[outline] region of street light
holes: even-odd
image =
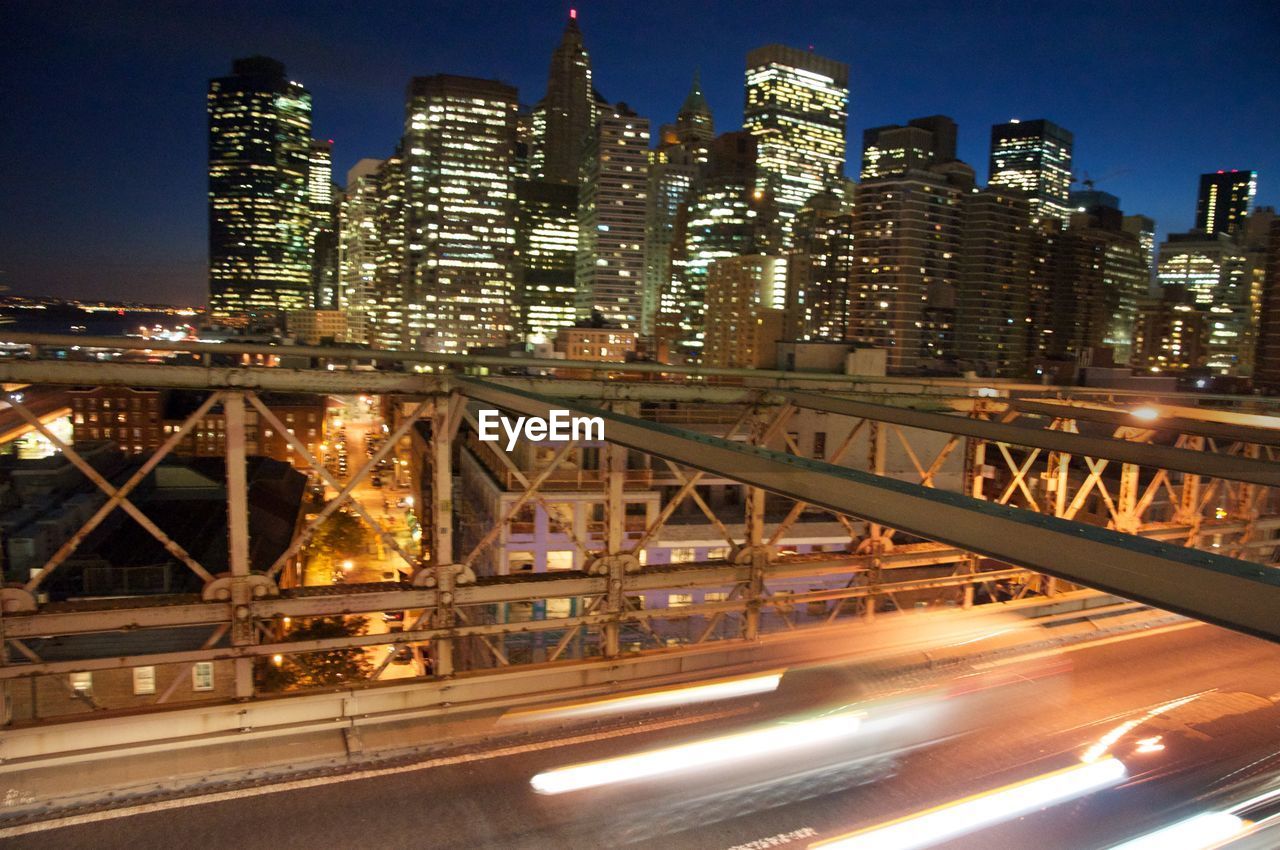
[[[1135,418],[1145,421],[1156,421],[1159,417],[1159,411],[1152,407],[1147,406],[1133,409],[1130,414]]]
[[[341,565],[343,570],[348,572],[352,570],[354,566],[353,560],[348,559],[343,561]]]

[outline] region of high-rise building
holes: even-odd
[[[1251,212],[1257,186],[1257,172],[1232,169],[1228,171],[1220,170],[1215,173],[1202,174],[1200,180],[1195,223],[1195,228],[1208,234],[1225,233],[1235,235]]]
[[[1067,229],[1054,237],[1049,259],[1050,314],[1048,319],[1052,334],[1049,343],[1049,354],[1058,359],[1073,359],[1084,363],[1097,348],[1111,348],[1116,363],[1129,363],[1139,300],[1146,298],[1148,287],[1145,257],[1136,235],[1121,229],[1122,216],[1119,210],[1098,209],[1095,213],[1075,213]]]
[[[308,180],[308,203],[311,215],[309,242],[312,270],[312,286],[316,308],[333,309],[337,307],[339,286],[337,218],[338,213],[332,175],[332,140],[312,139],[310,146]]]
[[[281,62],[259,56],[234,61],[231,75],[210,80],[207,97],[209,156],[209,242],[210,308],[214,317],[258,324],[276,320],[289,311],[310,306],[313,300],[312,271],[310,244],[311,212],[308,200],[311,136],[311,94],[300,84],[289,79]]]
[[[576,318],[576,262],[578,242],[578,188],[572,184],[539,180],[517,181],[516,188],[515,304],[519,331],[523,337],[554,338],[558,328],[574,325]]]
[[[775,201],[777,208],[777,249],[790,248],[792,220],[804,203],[842,177],[846,152],[846,127],[848,115],[849,70],[846,64],[806,51],[780,45],[770,45],[753,50],[747,55],[744,126],[756,139],[758,150],[756,188]]]
[[[1263,262],[1262,258],[1247,251],[1224,232],[1210,235],[1198,230],[1182,234],[1170,234],[1160,246],[1158,262],[1158,280],[1161,287],[1176,285],[1185,288],[1197,309],[1206,314],[1205,366],[1219,375],[1246,376],[1251,373],[1255,351],[1256,264]]]
[[[767,193],[758,187],[757,138],[745,131],[719,135],[710,145],[707,171],[692,191],[683,225],[683,249],[671,297],[678,312],[679,339],[687,355],[696,356],[701,349],[706,311],[706,283],[708,267],[717,260],[737,256],[760,254],[770,245],[769,231],[776,209]]]
[[[640,328],[644,335],[652,334],[661,327],[664,336],[677,336],[678,320],[669,322],[661,317],[678,317],[679,311],[671,299],[680,286],[674,278],[682,264],[682,247],[687,208],[694,187],[698,185],[708,166],[714,124],[710,110],[700,88],[699,77],[695,74],[692,86],[677,115],[675,123],[662,125],[657,147],[650,153],[647,199],[644,290],[646,323]]]
[[[1033,222],[1055,217],[1066,225],[1072,212],[1069,200],[1072,162],[1073,136],[1069,131],[1045,119],[1021,121],[1016,120],[992,126],[989,168],[989,185],[1022,190],[1027,195]]]
[[[849,331],[853,268],[855,261],[854,244],[855,222],[850,199],[831,190],[815,196],[800,210],[795,221],[793,248],[787,256],[786,288],[787,292],[784,322],[784,338],[792,340],[844,340]]]
[[[645,237],[649,148],[649,121],[636,115],[624,102],[602,110],[583,155],[578,207],[578,245],[576,261],[576,301],[578,318],[585,320],[597,312],[606,321],[624,329],[637,330],[645,324],[644,307]]]
[[[368,342],[377,348],[400,349],[409,344],[406,328],[407,312],[405,295],[408,263],[409,202],[406,160],[400,147],[378,167],[375,178],[379,193],[376,226],[378,237],[373,293],[368,303]]]
[[[1139,303],[1134,342],[1134,354],[1130,365],[1151,372],[1181,372],[1202,367],[1206,360],[1207,313],[1196,308],[1193,295],[1181,284],[1170,284],[1162,287],[1158,297],[1145,299]]]
[[[514,190],[511,168],[514,154],[517,102],[515,89],[498,81],[447,75],[414,78],[410,83],[403,141],[408,210],[407,251],[404,275],[405,343],[410,349],[458,354],[475,348],[505,345],[513,329],[510,308],[513,294]]]
[[[370,312],[376,288],[379,256],[382,246],[379,224],[381,195],[378,177],[384,161],[365,157],[348,172],[346,188],[340,193],[339,210],[339,279],[337,308],[347,315],[348,329],[352,341],[363,343],[370,341]]]
[[[1027,369],[1026,357],[1028,352],[1031,246],[1027,202],[1021,194],[993,188],[962,195],[962,219],[958,258],[955,325],[956,355],[963,371],[971,370],[986,376],[1022,377]]]
[[[1148,280],[1153,281],[1155,270],[1155,240],[1156,224],[1154,220],[1148,216],[1135,214],[1124,216],[1122,220],[1122,229],[1133,234],[1137,237],[1145,259]]]
[[[776,364],[776,344],[782,333],[781,290],[786,278],[786,260],[757,254],[719,259],[711,264],[707,277],[707,315],[702,364],[723,368],[757,368]]]
[[[849,340],[886,350],[886,367],[893,372],[946,369],[955,358],[953,327],[964,196],[974,191],[973,169],[959,162],[861,182],[855,192],[854,261],[849,306]]]
[[[532,147],[530,154],[530,174],[537,179],[577,184],[584,147],[597,117],[597,101],[593,90],[591,65],[576,18],[576,10],[571,10],[561,41],[552,55],[546,96],[534,107],[531,115]]]
[[[1256,386],[1271,394],[1280,393],[1280,217],[1270,222],[1265,263],[1265,277],[1260,299],[1260,319],[1258,327],[1256,359],[1254,378]]]
[[[938,115],[910,120],[905,126],[891,125],[864,130],[861,175],[863,180],[905,173],[909,169],[925,169],[937,163],[950,162],[956,160],[957,126],[950,117]]]

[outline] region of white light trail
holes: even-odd
[[[782,677],[782,671],[763,675],[715,682],[574,704],[565,706],[508,713],[503,720],[522,721],[593,716],[667,708],[769,693],[776,690]]]
[[[800,722],[781,724],[751,731],[609,759],[559,768],[536,775],[529,782],[539,794],[552,795],[694,769],[732,764],[816,744],[829,744],[856,734],[861,724],[862,711],[847,711]]]
[[[1119,783],[1126,775],[1125,765],[1112,757],[1089,764],[1082,764],[973,796],[891,822],[819,843],[811,846],[825,850],[911,850],[933,846],[957,837],[1090,792]]]
[[[1213,812],[1201,814],[1116,846],[1111,850],[1205,850],[1218,846],[1221,842],[1240,834],[1247,826],[1246,822],[1234,815],[1224,812]]]

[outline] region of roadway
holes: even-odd
[[[771,770],[792,780],[771,786],[756,781],[749,771],[665,777],[658,783],[610,794],[596,789],[545,797],[530,790],[531,777],[563,766],[758,728],[764,720],[751,698],[647,717],[649,721],[587,729],[566,727],[559,742],[512,747],[502,752],[471,751],[430,766],[389,767],[368,778],[342,779],[332,777],[270,793],[248,790],[236,799],[151,810],[9,837],[4,846],[52,848],[236,847],[240,850],[358,846],[436,848],[587,848],[623,846],[625,836],[641,838],[635,846],[660,848],[730,848],[757,845],[798,847],[1080,762],[1081,754],[1122,721],[1141,717],[1169,701],[1209,691],[1280,699],[1280,647],[1209,626],[1200,625],[1085,646],[1068,653],[1072,669],[1050,678],[1051,686],[1025,691],[1000,690],[1001,698],[984,706],[984,724],[963,734],[944,734],[901,757],[892,771],[882,769],[871,785],[840,771],[804,776],[804,757],[783,758]],[[1241,729],[1203,750],[1176,775],[1135,771],[1133,788],[1106,790],[944,846],[993,850],[1034,846],[1038,849],[1105,847],[1168,821],[1186,799],[1246,764],[1259,771],[1258,759],[1275,753],[1275,712],[1260,711]]]

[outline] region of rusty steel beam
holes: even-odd
[[[577,414],[604,418],[606,439],[633,449],[757,486],[788,498],[797,499],[976,553],[1270,640],[1280,641],[1280,573],[1258,564],[1161,543],[1099,527],[1068,521],[846,468],[753,447],[581,405],[569,406]],[[460,379],[462,391],[471,398],[522,414],[545,417],[563,401],[499,387],[480,379]]]
[[[1095,437],[1057,430],[1050,430],[868,403],[834,396],[792,392],[787,395],[793,403],[805,408],[983,440],[1139,465],[1269,486],[1280,486],[1280,465],[1250,459],[1101,437]],[[1068,411],[1055,406],[1053,416],[1068,416]],[[1126,414],[1121,424],[1133,425],[1135,420]]]

